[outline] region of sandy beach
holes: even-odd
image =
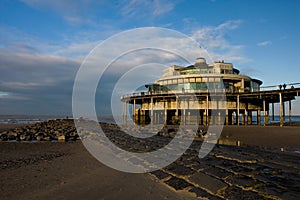
[[[300,149],[300,127],[296,126],[286,127],[269,126],[265,127],[252,126],[242,127],[225,126],[221,138],[233,140],[239,140],[248,147],[246,148],[219,146],[206,159],[193,161],[196,157],[193,152],[193,147],[180,159],[166,168],[150,174],[131,174],[120,172],[105,166],[99,162],[89,154],[80,141],[72,142],[0,142],[0,174],[1,178],[0,185],[1,190],[0,195],[1,199],[198,199],[203,197],[210,199],[236,199],[242,197],[246,199],[260,198],[265,199],[299,199],[300,193],[296,192],[300,182],[300,170],[299,155],[291,152],[280,152],[280,148],[293,149]],[[0,131],[8,130],[15,127],[12,125],[0,125]],[[273,151],[259,151],[264,148],[270,149]],[[287,179],[292,179],[292,183],[283,181]],[[188,156],[194,159],[184,159]],[[286,183],[286,187],[279,185]],[[269,177],[270,171],[274,174]],[[237,166],[240,171],[235,171]],[[269,157],[273,157],[271,163]],[[280,179],[283,183],[279,183]]]

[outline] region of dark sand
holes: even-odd
[[[2,142],[0,145],[0,178],[0,199],[97,199],[195,199],[191,193],[183,192],[176,192],[165,185],[160,183],[151,176],[147,174],[132,174],[120,172],[107,167],[99,162],[90,155],[84,147],[81,142],[68,142],[64,143],[54,142]],[[12,125],[0,126],[2,130],[8,130],[16,126]]]
[[[0,132],[7,130],[14,129],[14,128],[26,126],[26,124],[0,124]]]
[[[0,145],[0,175],[1,179],[0,184],[0,199],[195,199],[192,193],[175,191],[151,176],[147,174],[133,174],[123,173],[109,168],[100,163],[89,154],[80,142],[53,143],[49,142],[20,143],[16,142],[2,142]],[[228,138],[234,140],[240,140],[244,144],[253,146],[279,148],[286,147],[300,148],[300,127],[295,126],[289,127],[262,127],[252,126],[242,127],[225,126],[222,134],[222,138]],[[0,130],[4,130],[11,129],[13,126],[1,125]]]

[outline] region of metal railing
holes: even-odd
[[[284,83],[282,84],[270,86],[264,86],[260,87],[260,91],[275,90],[282,90],[291,89],[295,88],[300,87],[300,83],[287,83],[289,84]]]
[[[186,89],[182,90],[178,90],[162,91],[143,91],[135,92],[123,95],[122,97],[121,95],[121,99],[133,97],[140,97],[152,95],[159,95],[178,94],[183,94],[208,93],[223,93],[224,91],[224,89],[210,89],[212,90],[204,89]],[[290,83],[288,84],[284,84],[269,86],[264,86],[260,87],[260,91],[281,90],[293,89],[294,88],[300,87],[300,83]],[[259,91],[255,91],[236,89],[225,89],[225,92],[228,93],[242,93],[246,92],[248,93],[259,92]]]

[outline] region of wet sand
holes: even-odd
[[[164,185],[146,174],[133,174],[123,173],[112,169],[105,166],[92,157],[83,146],[81,142],[56,143],[46,142],[27,143],[5,142],[0,144],[0,199],[98,199],[194,199],[192,194],[181,192],[175,192],[168,188]]]
[[[252,146],[267,147],[272,148],[291,147],[300,149],[300,126],[282,126],[284,127],[276,126],[224,126],[221,136],[221,138],[228,138],[234,140],[238,140],[247,145]]]
[[[281,198],[296,199],[300,197],[295,188],[288,188],[283,192],[277,188],[284,188],[277,184],[276,173],[280,175],[282,181],[291,177],[282,177],[281,168],[288,168],[285,172],[289,176],[294,177],[300,174],[299,156],[291,157],[283,154],[276,157],[277,153],[260,152],[259,150],[253,150],[249,147],[244,151],[244,155],[239,155],[243,150],[222,147],[217,147],[207,159],[202,161],[195,160],[196,164],[192,163],[192,159],[179,159],[178,164],[169,166],[165,169],[149,174],[131,174],[119,172],[109,168],[100,163],[89,154],[80,141],[60,143],[56,142],[0,142],[0,190],[0,199],[196,199],[195,196],[219,199],[225,198],[232,199],[239,198],[241,194],[249,198],[265,197],[274,200],[278,195],[282,194]],[[225,126],[221,137],[233,140],[239,140],[249,146],[253,146],[273,148],[280,153],[278,149],[282,147],[287,148],[300,149],[300,127],[296,126],[286,127],[271,126],[265,127],[250,126],[242,127]],[[271,170],[273,174],[269,182],[268,177],[269,171],[265,173],[263,170]],[[0,125],[0,130],[7,130],[13,127]],[[240,172],[235,171],[234,164],[238,164],[239,169],[246,169]],[[297,176],[292,183],[296,187],[300,180]],[[191,175],[186,170],[195,170],[199,173]],[[249,167],[255,174],[247,177]],[[247,161],[255,161],[256,154],[258,161],[253,164]],[[268,161],[269,157],[273,159],[274,163]],[[250,182],[248,178],[255,176]],[[284,164],[274,164],[280,161]],[[247,179],[248,185],[243,185]],[[251,191],[247,187],[251,184]],[[212,184],[206,185],[207,181]],[[270,189],[267,187],[271,183]],[[199,184],[191,185],[198,182]],[[232,194],[232,196],[225,195]]]

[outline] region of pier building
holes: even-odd
[[[129,114],[135,123],[140,124],[181,124],[179,123],[206,125],[213,124],[238,125],[252,125],[254,122],[259,125],[263,116],[263,124],[266,125],[270,122],[270,104],[272,111],[272,117],[274,120],[274,103],[280,103],[280,126],[284,125],[285,106],[284,102],[289,101],[289,106],[290,124],[292,112],[291,103],[299,93],[298,84],[286,84],[274,87],[261,87],[262,81],[243,74],[230,63],[220,61],[207,64],[205,58],[197,58],[195,64],[184,67],[175,65],[168,68],[163,71],[162,77],[149,84],[145,84],[146,90],[127,94],[121,97],[123,104],[123,123],[127,123]]]

